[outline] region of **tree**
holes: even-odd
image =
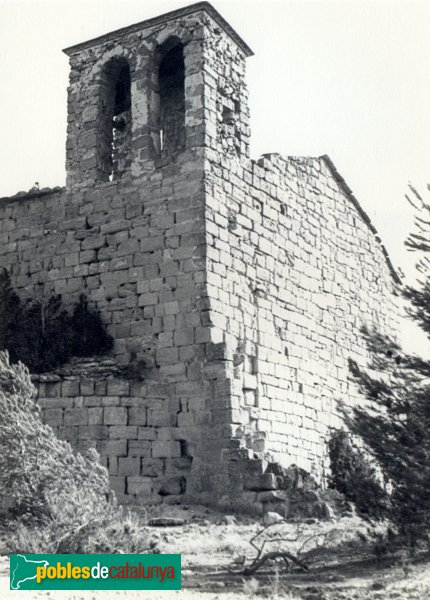
[[[391,487],[390,499],[384,512],[397,527],[398,531],[410,545],[414,545],[419,539],[428,536],[430,528],[430,361],[404,352],[398,343],[377,331],[365,329],[364,333],[371,356],[370,370],[360,369],[355,362],[350,361],[350,369],[368,400],[367,405],[353,408],[352,413],[345,412],[347,424],[350,430],[364,441],[365,446],[380,466]],[[425,277],[413,286],[405,286],[401,293],[408,303],[408,314],[430,338],[430,275],[428,271],[430,247],[430,205],[426,203],[414,188],[410,186],[410,192],[407,198],[416,210],[415,231],[407,238],[406,245],[409,250],[421,253],[416,269]]]
[[[69,443],[58,439],[50,426],[43,423],[29,371],[22,363],[12,364],[7,352],[0,351],[0,516],[3,553],[103,553],[115,553],[136,554],[148,551],[148,536],[137,515],[128,515],[118,505],[115,495],[109,488],[109,475],[107,469],[99,463],[99,456],[94,448],[90,448],[85,455],[75,452]]]
[[[63,303],[60,295],[43,295],[38,299],[31,298],[24,302],[12,288],[8,272],[4,268],[0,273],[0,350],[8,350],[12,364],[21,361],[34,373],[43,373],[54,369],[64,364],[73,356],[96,356],[110,351],[113,345],[113,338],[107,334],[98,312],[90,308],[86,296],[82,294],[70,314]]]
[[[333,431],[328,443],[331,475],[327,478],[328,487],[336,490],[342,494],[346,499],[354,504],[357,510],[364,518],[377,519],[384,518],[387,503],[388,495],[381,482],[377,470],[364,451],[355,445],[350,433],[341,429]]]

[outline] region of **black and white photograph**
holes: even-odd
[[[410,0],[218,0],[195,2],[180,0],[0,0],[1,135],[0,222],[0,598],[6,600],[140,600],[423,600],[430,595],[430,2]]]

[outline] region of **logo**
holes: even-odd
[[[103,554],[94,555],[74,554],[11,554],[10,559],[10,590],[17,590],[164,590],[181,590],[181,555],[177,554],[132,555],[120,554],[107,555]]]

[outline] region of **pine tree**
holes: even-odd
[[[63,303],[60,295],[41,296],[38,300],[34,298],[23,301],[11,286],[9,274],[6,270],[0,270],[0,350],[8,350],[12,363],[23,362],[34,373],[48,372],[64,364],[73,356],[95,356],[111,351],[114,339],[105,331],[104,325],[98,312],[90,308],[86,296],[82,294],[70,314]]]
[[[346,418],[348,427],[364,441],[365,446],[380,466],[391,488],[390,500],[386,508],[386,514],[397,527],[398,531],[411,546],[421,538],[427,538],[430,531],[430,361],[404,352],[397,342],[376,331],[363,330],[371,355],[371,371],[361,369],[351,360],[350,367],[368,401],[366,406],[355,407]],[[412,186],[407,197],[416,210],[416,231],[409,236],[406,243],[409,250],[421,253],[417,268],[424,278],[413,286],[405,286],[402,294],[409,304],[408,313],[417,325],[430,337],[430,275],[428,271],[430,247],[430,205],[425,202]],[[382,375],[375,375],[375,371]]]

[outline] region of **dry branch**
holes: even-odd
[[[248,565],[245,560],[244,564],[227,567],[229,572],[246,576],[252,575],[262,568],[267,562],[282,558],[286,564],[287,568],[290,568],[292,564],[307,572],[309,568],[300,556],[306,546],[313,540],[317,538],[326,538],[326,534],[320,533],[309,535],[303,542],[298,551],[294,553],[289,549],[282,547],[282,544],[288,543],[297,542],[303,532],[303,528],[300,524],[296,528],[295,533],[290,536],[280,535],[263,539],[261,539],[268,530],[280,525],[285,525],[287,522],[284,520],[266,526],[251,538],[249,542],[252,547],[256,550],[256,554]],[[281,544],[280,548],[266,550],[267,546],[276,543]]]

